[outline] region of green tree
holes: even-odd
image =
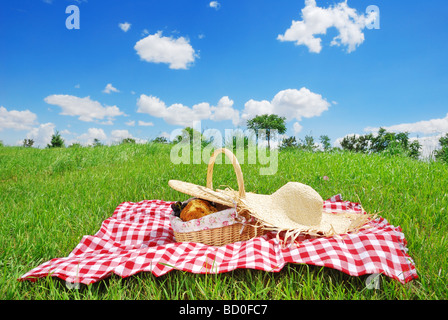
[[[47,148],[51,148],[64,147],[64,141],[59,132],[57,131],[52,135],[50,144],[47,144]]]
[[[324,151],[326,151],[330,150],[331,146],[330,142],[330,138],[326,135],[321,135],[320,137],[320,141],[323,147]]]
[[[350,136],[345,136],[342,140],[340,144],[341,144],[342,149],[350,151],[355,151],[355,146],[358,141],[358,138],[354,135],[348,135]]]
[[[296,148],[298,147],[298,143],[295,136],[290,136],[292,137],[285,138],[283,139],[281,144],[280,147],[281,150],[289,148]]]
[[[82,148],[82,147],[81,143],[77,142],[75,142],[71,144],[67,147],[72,148]]]
[[[370,152],[375,153],[386,153],[390,155],[396,155],[401,154],[416,159],[420,156],[421,144],[415,139],[411,144],[408,132],[402,132],[398,133],[388,132],[384,128],[380,128],[377,135],[369,134],[357,136],[356,135],[352,135],[344,137],[341,143],[341,147],[346,150],[350,151],[366,153]]]
[[[190,127],[183,128],[181,134],[176,137],[173,141],[174,144],[181,143],[188,143],[191,145],[189,146],[194,146],[194,141],[199,141],[201,146],[204,147],[210,143],[212,142],[204,136],[198,131]]]
[[[32,147],[34,143],[34,140],[32,139],[24,139],[23,142],[23,147]]]
[[[270,148],[270,142],[272,133],[271,130],[276,130],[280,134],[284,134],[286,131],[286,126],[285,124],[286,118],[273,114],[268,115],[267,113],[262,115],[258,115],[251,119],[247,121],[247,127],[255,131],[256,137],[258,143],[258,136],[259,130],[265,130],[266,134],[266,138],[268,143],[268,148]]]
[[[368,135],[363,135],[359,136],[353,135],[344,137],[342,141],[341,142],[341,147],[346,150],[365,153],[371,151],[372,137],[374,136],[371,134],[366,134]]]
[[[304,139],[301,147],[305,150],[308,151],[313,152],[317,148],[316,144],[315,146],[314,137],[310,135],[306,135]]]
[[[128,137],[129,138],[125,138],[121,140],[120,144],[134,144],[136,143],[135,139]]]
[[[355,145],[355,151],[357,152],[368,153],[371,147],[373,135],[370,133],[371,134],[362,135],[358,137],[358,140],[356,144]]]
[[[167,144],[169,143],[166,137],[157,137],[152,141],[155,143]]]
[[[440,146],[441,144],[441,149],[437,150],[434,151],[434,155],[437,161],[440,161],[448,164],[448,133],[446,133],[444,137],[443,135],[439,140]]]
[[[420,151],[422,147],[418,140],[414,140],[409,146],[409,150],[408,153],[409,157],[416,159],[420,156]]]
[[[98,138],[94,138],[93,144],[93,148],[94,147],[104,146],[103,145],[101,142]]]
[[[397,140],[395,136],[396,134],[391,132],[387,132],[385,128],[380,128],[377,135],[376,136],[372,136],[371,142],[371,146],[370,148],[372,152],[381,152],[385,150],[390,146],[392,141],[396,141]]]

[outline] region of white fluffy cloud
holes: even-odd
[[[112,142],[119,142],[123,140],[124,139],[128,138],[132,138],[132,136],[129,132],[128,130],[113,130],[111,133],[111,138]]]
[[[191,108],[178,103],[168,106],[156,96],[149,96],[142,94],[136,103],[138,107],[137,112],[151,115],[158,118],[163,118],[168,124],[183,126],[192,126],[194,121],[198,121],[213,118],[213,120],[218,121],[229,119],[228,114],[225,118],[220,118],[222,109],[233,110],[231,107],[233,103],[228,97],[221,98],[220,103],[215,107],[206,102],[203,102],[192,106]]]
[[[220,8],[221,4],[217,1],[212,1],[209,3],[209,7],[213,8],[217,10]]]
[[[151,122],[146,122],[139,120],[138,123],[139,126],[153,126],[155,125]]]
[[[247,120],[261,114],[275,114],[286,117],[286,121],[294,120],[300,121],[303,117],[308,118],[319,116],[329,108],[330,104],[319,94],[311,92],[308,88],[303,87],[299,90],[295,89],[288,89],[278,92],[271,101],[264,100],[258,101],[252,99],[246,102],[242,115],[243,120]],[[294,130],[297,132],[301,130],[301,125],[297,122],[294,126]]]
[[[242,125],[247,120],[262,114],[276,114],[280,116],[285,116],[287,121],[294,120],[299,121],[303,118],[308,118],[318,116],[323,112],[327,110],[331,104],[324,99],[320,94],[313,93],[308,89],[303,87],[299,90],[295,89],[288,89],[278,92],[271,101],[264,100],[258,101],[252,99],[247,101],[241,115],[239,111],[233,107],[234,101],[227,96],[223,96],[218,102],[216,106],[211,105],[207,102],[203,102],[192,106],[191,108],[178,103],[167,106],[164,101],[160,100],[158,97],[142,94],[137,101],[137,112],[148,114],[157,118],[161,118],[169,124],[183,126],[192,126],[193,122],[207,119],[214,121],[220,121],[231,120],[234,126]],[[302,127],[297,121],[294,125],[295,132],[298,133]]]
[[[101,141],[103,143],[107,140],[107,136],[103,130],[104,129],[96,128],[89,128],[87,132],[77,137],[77,139],[81,144],[85,145],[89,145],[93,144],[94,140],[97,139]]]
[[[109,137],[102,128],[89,128],[86,132],[78,136],[70,142],[78,142],[84,145],[92,145],[97,138],[101,143],[108,145],[113,144],[120,143],[123,139],[130,138],[134,139],[138,143],[145,143],[146,140],[134,137],[128,130],[122,130],[118,129],[116,130],[112,130]]]
[[[218,121],[231,120],[232,122],[235,126],[239,124],[240,120],[239,111],[233,108],[234,101],[228,98],[230,97],[227,96],[223,96],[219,101],[217,105],[218,106],[212,106],[211,108],[212,114],[211,116],[211,120]]]
[[[42,124],[37,127],[33,128],[27,133],[26,138],[29,139],[33,139],[34,141],[34,146],[39,147],[44,147],[51,142],[51,138],[54,133],[55,125],[52,123],[44,123],[46,124]]]
[[[162,36],[162,32],[158,31],[157,33],[147,36],[136,43],[134,47],[141,59],[153,63],[164,63],[169,64],[169,69],[188,69],[190,65],[194,62],[197,55],[187,39],[183,37],[175,38]]]
[[[428,134],[443,133],[448,132],[448,113],[444,118],[436,119],[425,120],[412,123],[406,123],[389,126],[383,128],[391,132],[402,132],[417,133]],[[366,127],[363,131],[370,132],[376,132],[380,129],[377,127]]]
[[[32,126],[36,124],[37,116],[36,114],[28,110],[22,111],[12,110],[8,111],[4,106],[0,106],[0,132],[4,129],[25,130],[29,130]]]
[[[298,45],[303,45],[307,46],[310,52],[318,53],[322,50],[321,39],[315,35],[325,35],[328,29],[333,27],[337,29],[339,33],[332,41],[330,45],[342,45],[347,46],[347,51],[352,53],[364,40],[364,34],[362,31],[376,19],[376,12],[373,11],[367,14],[358,14],[356,10],[349,7],[346,1],[327,8],[318,7],[315,0],[305,0],[305,6],[302,10],[302,21],[292,21],[291,26],[282,34],[278,35],[277,39],[281,41],[291,41]]]
[[[293,129],[295,134],[297,134],[301,131],[303,127],[302,126],[299,122],[295,122],[293,125]]]
[[[126,22],[122,23],[118,23],[120,24],[118,25],[121,30],[125,32],[126,32],[130,29],[131,25],[130,23]]]
[[[112,132],[111,130],[111,135],[110,142],[113,143],[119,143],[124,139],[129,138],[134,139],[136,143],[144,143],[147,141],[146,140],[134,137],[128,130],[113,130]]]
[[[108,120],[104,124],[111,124],[113,118],[125,114],[116,106],[103,106],[97,101],[91,100],[89,96],[82,98],[70,95],[51,95],[43,99],[46,103],[59,106],[62,110],[61,115],[78,116],[81,121],[91,122],[95,120],[102,120],[106,118]]]
[[[113,87],[114,86],[110,83],[108,83],[103,91],[105,93],[110,94],[112,92],[119,92],[119,90],[117,88]]]
[[[139,120],[138,123],[137,121],[138,126],[154,126],[154,123],[152,122],[147,122]],[[131,120],[124,123],[127,125],[133,127],[136,125],[136,121],[135,120]]]
[[[439,140],[445,134],[439,134],[437,135],[420,137],[416,138],[410,138],[411,143],[414,140],[418,140],[422,148],[421,149],[421,155],[424,159],[425,158],[433,156],[433,152],[436,150],[440,149],[440,145]]]

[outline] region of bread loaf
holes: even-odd
[[[210,202],[200,199],[192,199],[180,213],[180,217],[183,221],[187,221],[200,218],[207,215],[218,211],[217,210]]]

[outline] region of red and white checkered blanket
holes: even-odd
[[[333,268],[353,276],[380,273],[404,283],[418,278],[413,259],[407,254],[406,241],[400,227],[394,227],[381,217],[369,222],[370,228],[340,237],[302,239],[297,246],[284,247],[276,237],[275,232],[246,241],[215,247],[197,243],[176,243],[170,223],[171,203],[159,200],[145,200],[137,203],[129,202],[121,203],[116,209],[112,216],[104,221],[99,231],[94,235],[84,236],[68,257],[51,259],[20,277],[18,281],[31,280],[48,276],[58,277],[71,283],[90,284],[107,277],[113,273],[122,277],[127,277],[143,271],[151,272],[156,276],[161,276],[174,269],[197,273],[219,273],[226,272],[239,268],[246,268],[277,272],[287,263],[300,263]],[[349,210],[361,212],[360,204],[344,201],[337,195],[324,202],[324,209],[337,213]]]

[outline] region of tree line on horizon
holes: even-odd
[[[352,152],[369,154],[374,153],[383,153],[391,155],[395,155],[400,154],[417,160],[421,154],[421,145],[418,140],[409,139],[409,132],[389,132],[381,127],[376,135],[371,133],[363,135],[349,135],[344,137],[340,143],[341,147],[331,147],[330,138],[326,135],[319,136],[320,146],[315,142],[314,137],[310,135],[306,135],[304,139],[297,140],[295,136],[283,138],[279,146],[279,150],[292,149],[299,149],[310,152],[320,151],[329,152],[337,150],[346,150]],[[286,131],[286,118],[273,114],[262,114],[248,120],[246,124],[248,129],[254,130],[256,137],[256,144],[258,141],[258,132],[263,129],[269,149],[274,129],[277,134],[284,134]],[[184,141],[191,143],[194,136],[199,137],[201,141],[202,148],[214,141],[207,138],[201,133],[191,127],[187,127],[171,142],[164,137],[157,137],[150,141],[156,143],[171,144],[176,144]],[[434,151],[434,157],[436,161],[440,161],[448,164],[448,132],[438,140],[441,148]],[[56,148],[65,147],[65,141],[57,130],[52,136],[47,148]],[[22,147],[32,147],[34,143],[34,139],[23,139]],[[233,136],[232,141],[224,141],[225,144],[235,148],[237,143],[237,137]],[[136,143],[135,139],[131,138],[124,138],[119,144]],[[249,137],[243,136],[243,145],[246,149],[250,143]],[[95,147],[103,145],[99,139],[94,139],[92,146]],[[73,143],[68,147],[82,147],[81,143]],[[4,145],[0,140],[0,146]]]

